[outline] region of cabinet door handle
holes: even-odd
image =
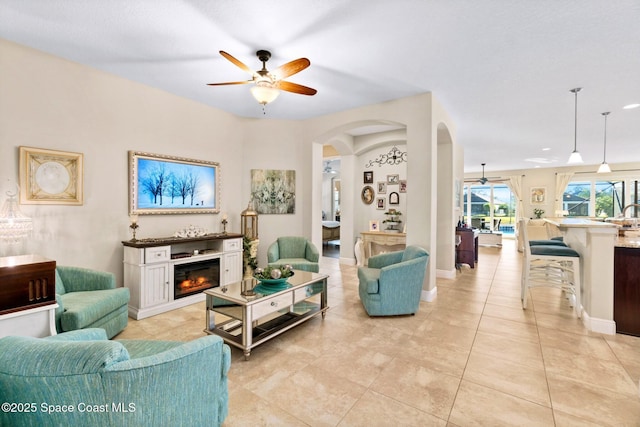
[[[271,306],[275,307],[279,304],[275,301],[272,301],[271,304]]]

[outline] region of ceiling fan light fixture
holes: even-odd
[[[577,149],[577,93],[583,88],[575,88],[570,90],[575,96],[575,108],[574,131],[574,149],[567,163],[570,164],[578,164],[583,163],[583,159]]]
[[[254,87],[251,88],[251,93],[258,103],[262,104],[263,106],[272,102],[280,95],[280,91],[267,81],[257,81]]]

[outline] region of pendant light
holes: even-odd
[[[599,168],[598,167],[597,173],[610,173],[611,171],[610,167],[606,161],[606,146],[607,124],[607,116],[611,113],[609,112],[603,112],[602,114],[604,117],[605,122],[604,120],[605,125],[604,126],[604,146],[603,161]]]
[[[575,118],[574,141],[574,150],[570,156],[569,161],[568,159],[568,164],[575,164],[584,163],[580,154],[577,150],[577,93],[583,88],[575,88],[570,91],[575,94]]]

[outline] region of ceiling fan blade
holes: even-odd
[[[282,90],[294,93],[312,96],[318,92],[315,89],[294,83],[285,81],[277,81],[277,87]]]
[[[272,72],[272,76],[273,74],[277,80],[281,80],[293,75],[305,69],[310,66],[310,61],[306,58],[300,58],[282,65]]]
[[[231,85],[235,85],[252,83],[253,81],[254,80],[250,80],[246,81],[240,81],[232,82],[214,83],[209,83],[206,85],[212,86]]]
[[[254,71],[249,68],[249,67],[239,60],[226,52],[222,51],[219,51],[220,54],[235,65],[243,70],[248,73],[252,75],[254,74]]]

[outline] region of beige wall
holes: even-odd
[[[407,218],[412,218],[407,243],[422,245],[435,256],[436,225],[437,132],[432,123],[445,123],[452,129],[449,118],[431,94],[424,94],[301,121],[245,119],[133,82],[5,41],[0,40],[0,183],[3,191],[10,190],[18,180],[18,149],[20,145],[85,153],[85,201],[83,206],[21,205],[23,212],[34,219],[34,233],[25,250],[55,259],[61,265],[76,265],[114,272],[120,284],[122,279],[122,240],[129,240],[127,151],[134,150],[220,162],[222,185],[220,207],[230,218],[229,230],[239,231],[239,215],[249,201],[251,169],[296,169],[296,211],[294,215],[261,215],[259,262],[266,262],[266,246],[281,234],[309,235],[317,245],[321,244],[322,144],[344,137],[345,129],[368,123],[391,122],[406,125],[406,145],[410,160],[406,172],[410,192],[406,202]],[[358,149],[348,138],[341,144],[343,198],[341,231],[352,240],[362,231],[355,223],[354,211],[360,196],[361,167],[356,160]],[[140,217],[139,237],[167,236],[190,224],[216,231],[220,230],[219,215],[163,215]],[[430,263],[425,289],[435,287],[435,263]],[[352,248],[342,247],[341,257],[345,260],[353,259]]]
[[[237,229],[237,221],[244,199],[238,190],[243,179],[242,160],[242,133],[238,131],[240,120],[227,113],[133,82],[2,40],[0,41],[0,187],[4,192],[13,189],[18,179],[18,146],[26,146],[84,153],[84,204],[80,206],[42,205],[20,205],[21,210],[33,218],[34,226],[33,238],[28,241],[26,250],[54,259],[61,265],[75,265],[115,272],[119,282],[122,276],[122,241],[130,238],[128,223],[128,184],[127,151],[134,150],[220,162],[222,184],[220,206],[232,219],[232,227]],[[164,215],[140,217],[139,237],[165,236],[191,224],[218,231],[219,219],[218,215]],[[3,254],[9,253],[12,248],[2,247]]]

